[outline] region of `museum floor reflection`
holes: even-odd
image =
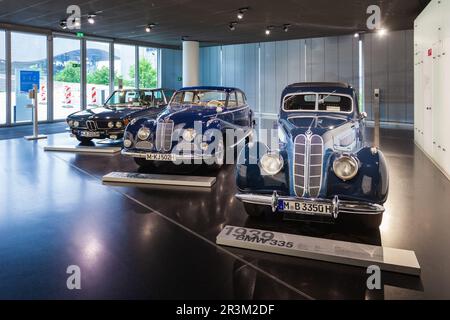
[[[218,171],[195,168],[179,168],[165,172],[189,175],[215,176],[218,182],[210,189],[115,184],[102,185],[101,177],[113,171],[138,172],[138,168],[132,159],[119,155],[99,155],[47,152],[41,149],[48,144],[79,144],[66,133],[50,135],[48,141],[29,143],[21,139],[0,141],[1,180],[0,249],[4,261],[0,266],[0,297],[68,297],[72,296],[52,281],[53,273],[75,260],[89,268],[92,287],[86,287],[83,297],[124,297],[167,298],[175,291],[177,297],[206,298],[276,298],[303,299],[301,292],[318,299],[366,299],[441,298],[450,297],[450,278],[446,277],[446,270],[450,269],[450,252],[435,244],[449,243],[450,216],[444,214],[450,205],[450,183],[412,143],[410,131],[382,130],[381,143],[388,160],[391,176],[391,190],[387,204],[384,222],[379,231],[362,230],[355,226],[327,225],[279,220],[278,216],[255,220],[247,217],[240,202],[235,199],[235,166],[227,165]],[[421,279],[383,273],[384,288],[382,292],[367,292],[365,269],[322,262],[247,251],[214,246],[216,236],[226,224],[295,234],[414,250],[422,267]],[[37,273],[49,280],[51,285],[37,285],[33,295],[23,295],[28,282],[19,279],[19,274],[29,274],[32,280]],[[274,119],[261,122],[267,129],[273,125]],[[34,262],[28,264],[30,252]]]

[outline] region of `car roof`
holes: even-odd
[[[203,90],[220,91],[224,91],[228,93],[234,91],[243,91],[238,88],[233,87],[217,86],[192,86],[190,87],[184,87],[180,89],[179,90],[179,91],[196,90]]]
[[[304,92],[335,92],[341,94],[345,94],[353,96],[355,92],[354,88],[350,85],[346,83],[336,82],[303,82],[299,83],[296,83],[289,85],[284,89],[282,95],[282,100],[285,95]]]
[[[287,86],[287,88],[291,88],[298,87],[296,88],[313,87],[322,87],[327,88],[331,87],[348,88],[352,88],[350,87],[352,86],[347,83],[341,82],[301,82],[299,83],[295,83]]]

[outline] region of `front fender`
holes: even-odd
[[[241,151],[239,155],[236,170],[236,181],[239,192],[265,194],[272,194],[275,190],[281,195],[289,195],[289,189],[288,179],[289,172],[288,158],[285,152],[280,153],[284,160],[284,165],[282,170],[277,174],[273,176],[265,174],[260,168],[259,163],[260,158],[270,150],[265,144],[259,142],[252,144],[247,144]]]
[[[138,118],[129,123],[125,129],[125,137],[133,141],[137,134],[140,128],[145,127],[149,128],[151,132],[155,132],[156,130],[156,123],[154,119],[142,118]]]
[[[385,203],[387,199],[389,187],[389,179],[387,166],[385,157],[381,151],[373,152],[373,149],[369,147],[364,147],[356,155],[360,163],[359,171],[356,177],[349,181],[343,181],[334,174],[332,164],[339,154],[332,154],[327,171],[327,197],[331,198],[336,195],[343,199],[351,200],[366,201],[381,204]]]

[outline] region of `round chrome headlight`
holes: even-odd
[[[260,160],[260,165],[263,170],[268,174],[271,175],[275,175],[281,171],[283,167],[283,158],[277,153],[266,153]]]
[[[131,147],[132,143],[132,141],[128,139],[125,139],[123,145],[124,143],[124,147],[129,148]]]
[[[186,142],[191,142],[195,139],[196,133],[195,129],[184,129],[182,135],[184,140],[188,141]]]
[[[108,122],[107,126],[108,124],[108,128],[113,128],[114,126],[114,122],[110,121],[111,122]]]
[[[150,129],[145,127],[141,127],[143,128],[140,128],[137,135],[140,140],[147,140],[149,138],[150,134]]]
[[[79,122],[78,121],[74,121],[73,124],[73,125],[75,128],[79,126]]]
[[[118,122],[117,121],[115,125],[117,129],[118,127],[119,129],[123,127],[123,123],[119,121]]]
[[[73,120],[69,120],[68,123],[69,127],[73,127],[74,121]]]
[[[333,161],[333,170],[337,177],[338,177],[344,181],[347,181],[353,179],[357,174],[359,169],[358,160],[352,156],[347,155],[343,155]]]

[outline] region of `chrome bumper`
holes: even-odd
[[[198,160],[215,159],[216,157],[212,155],[187,155],[181,154],[183,155],[179,155],[175,155],[176,160]],[[153,152],[142,152],[128,151],[124,149],[122,149],[121,154],[124,155],[136,158],[146,158],[146,154],[148,153],[149,154]]]
[[[303,201],[309,203],[328,204],[332,204],[332,213],[327,215],[337,220],[339,214],[342,213],[362,215],[377,215],[382,214],[385,210],[382,205],[356,201],[348,201],[340,200],[337,195],[333,200],[323,199],[314,199],[294,197],[287,197],[279,196],[276,191],[271,195],[273,196],[252,194],[236,194],[236,198],[243,202],[258,205],[270,206],[273,212],[277,212],[279,201]],[[325,214],[316,214],[322,216]]]

